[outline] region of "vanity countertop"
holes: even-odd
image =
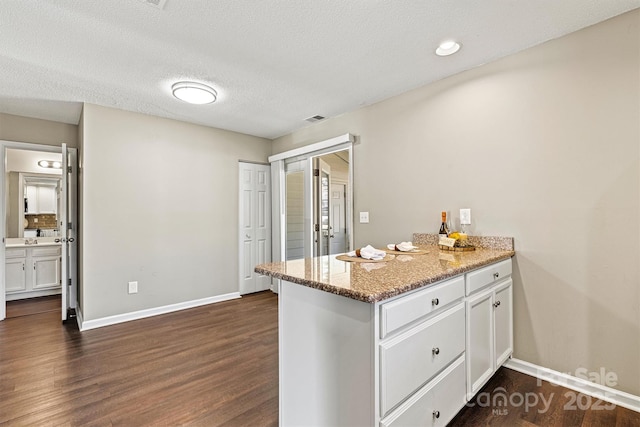
[[[59,246],[62,244],[59,242],[55,242],[56,237],[43,237],[39,238],[7,238],[5,244],[5,248],[9,249],[12,248],[17,248],[40,247],[55,246]],[[25,243],[28,241],[38,242],[36,243]]]
[[[477,247],[476,251],[464,252],[454,252],[442,251],[435,245],[425,245],[422,241],[419,247],[427,251],[427,254],[400,254],[385,262],[357,263],[337,260],[335,255],[264,264],[257,266],[254,270],[258,273],[365,302],[375,303],[412,290],[433,284],[442,280],[503,260],[508,259],[515,255],[512,238],[504,238],[509,240],[511,247]]]

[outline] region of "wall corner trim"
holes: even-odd
[[[84,321],[80,312],[78,312],[78,322],[80,331],[84,331],[125,322],[173,312],[229,300],[241,298],[239,292],[233,292],[231,293],[173,304],[121,314],[90,320]]]
[[[519,359],[511,358],[503,365],[508,368],[549,382],[593,397],[640,413],[640,396],[635,395],[564,373],[537,365]]]

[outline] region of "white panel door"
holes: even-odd
[[[68,204],[67,204],[69,177],[68,172],[69,168],[68,159],[67,147],[65,143],[62,144],[62,170],[59,195],[59,199],[60,211],[58,217],[59,225],[59,232],[61,244],[61,261],[60,265],[62,286],[61,287],[61,318],[63,322],[67,321],[69,304],[68,286],[69,274],[69,264],[68,259],[69,255],[68,236]]]
[[[240,185],[239,208],[239,293],[244,294],[270,289],[271,280],[268,276],[260,275],[254,272],[254,266],[271,261],[271,201],[270,166],[239,162],[239,181]]]

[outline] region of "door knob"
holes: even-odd
[[[435,347],[437,348],[433,348],[432,350],[432,354],[434,355],[438,355],[440,351],[439,348]]]
[[[434,298],[433,300],[432,298],[432,305],[436,306],[439,305],[439,300],[438,298]]]
[[[438,410],[434,410],[433,413],[433,417],[437,419],[438,418],[440,417],[440,412]]]
[[[247,239],[251,239],[251,236],[247,234],[245,235]]]
[[[70,243],[72,243],[76,240],[72,237],[68,239],[69,244]]]

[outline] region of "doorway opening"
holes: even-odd
[[[314,249],[313,256],[340,254],[348,251],[347,209],[347,197],[349,185],[349,154],[348,149],[318,156],[312,158],[314,169],[313,201],[314,209]]]
[[[2,267],[0,295],[0,319],[52,311],[52,307],[56,306],[63,321],[75,312],[77,298],[76,269],[76,213],[77,209],[76,174],[77,149],[67,149],[64,143],[62,147],[46,146],[6,141],[1,141],[4,160],[0,167],[0,186],[4,231],[0,253],[0,263]]]

